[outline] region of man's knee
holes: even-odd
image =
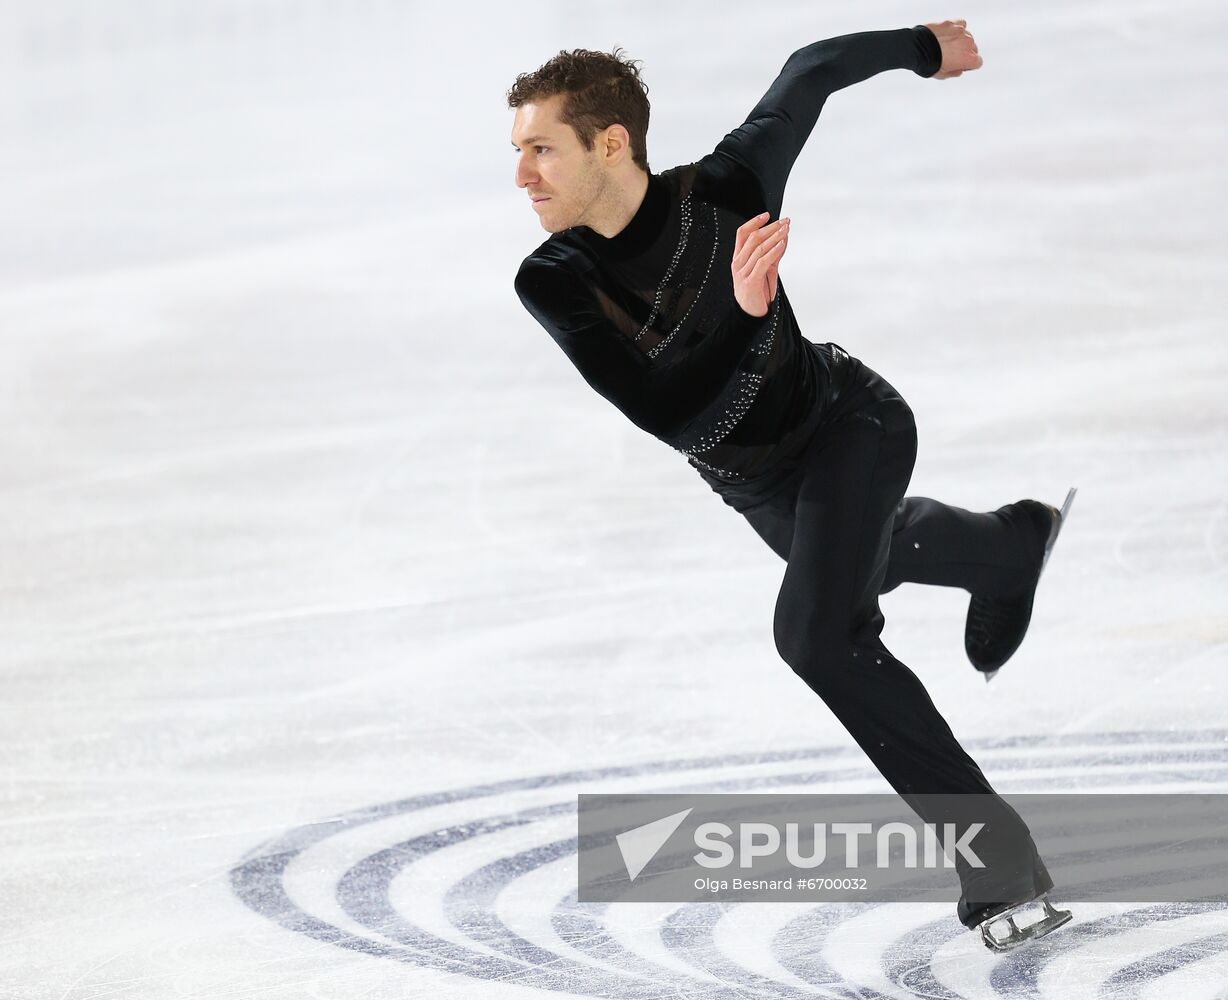
[[[890,546],[886,569],[879,594],[885,594],[892,591],[908,578],[911,565],[918,560],[920,544],[911,540],[910,535],[927,504],[933,504],[931,500],[921,497],[905,497],[897,504],[892,523]]]
[[[819,611],[792,613],[779,608],[774,621],[774,637],[777,650],[784,661],[813,689],[822,696],[825,689],[841,681],[856,661],[852,638],[853,630],[852,623],[841,617],[826,615]]]

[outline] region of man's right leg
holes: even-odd
[[[909,480],[917,446],[912,414],[902,400],[895,397],[822,432],[811,445],[790,524],[778,511],[755,511],[747,515],[753,527],[778,551],[789,538],[788,564],[775,607],[774,636],[781,656],[824,702],[903,800],[926,822],[968,832],[973,822],[984,824],[975,848],[987,867],[974,869],[958,858],[956,864],[964,892],[957,914],[968,927],[974,926],[987,906],[1031,899],[1052,887],[1051,881],[1021,818],[994,790],[974,760],[964,751],[916,675],[887,649],[880,637],[884,622],[878,599],[887,562],[894,513]]]

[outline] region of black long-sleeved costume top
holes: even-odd
[[[941,51],[935,35],[925,26],[895,30],[860,32],[819,41],[795,51],[747,119],[699,161],[650,175],[645,198],[627,227],[609,239],[582,225],[554,234],[523,261],[514,283],[522,303],[555,340],[589,384],[641,428],[682,452],[708,482],[745,483],[803,449],[820,417],[828,374],[823,354],[800,334],[782,282],[765,318],[751,317],[734,300],[731,266],[737,226],[765,211],[778,218],[788,176],[829,94],[889,69],[906,68],[928,78],[940,69]]]

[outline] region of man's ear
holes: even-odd
[[[630,136],[625,126],[615,123],[605,129],[603,142],[605,147],[606,157],[608,159],[621,153],[630,156]]]

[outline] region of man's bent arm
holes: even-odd
[[[748,314],[732,299],[729,312],[701,343],[671,362],[651,361],[601,313],[585,285],[562,266],[526,261],[517,275],[514,286],[524,306],[558,344],[589,385],[642,429],[660,437],[678,432],[719,394],[732,376],[742,356],[765,320]]]
[[[761,184],[765,207],[774,219],[779,216],[785,185],[793,165],[810,134],[828,95],[890,69],[910,69],[924,77],[934,76],[942,65],[942,52],[937,37],[927,26],[921,25],[911,28],[855,33],[817,41],[794,52],[743,125],[728,134],[715,149],[717,154],[727,155],[751,170]]]

